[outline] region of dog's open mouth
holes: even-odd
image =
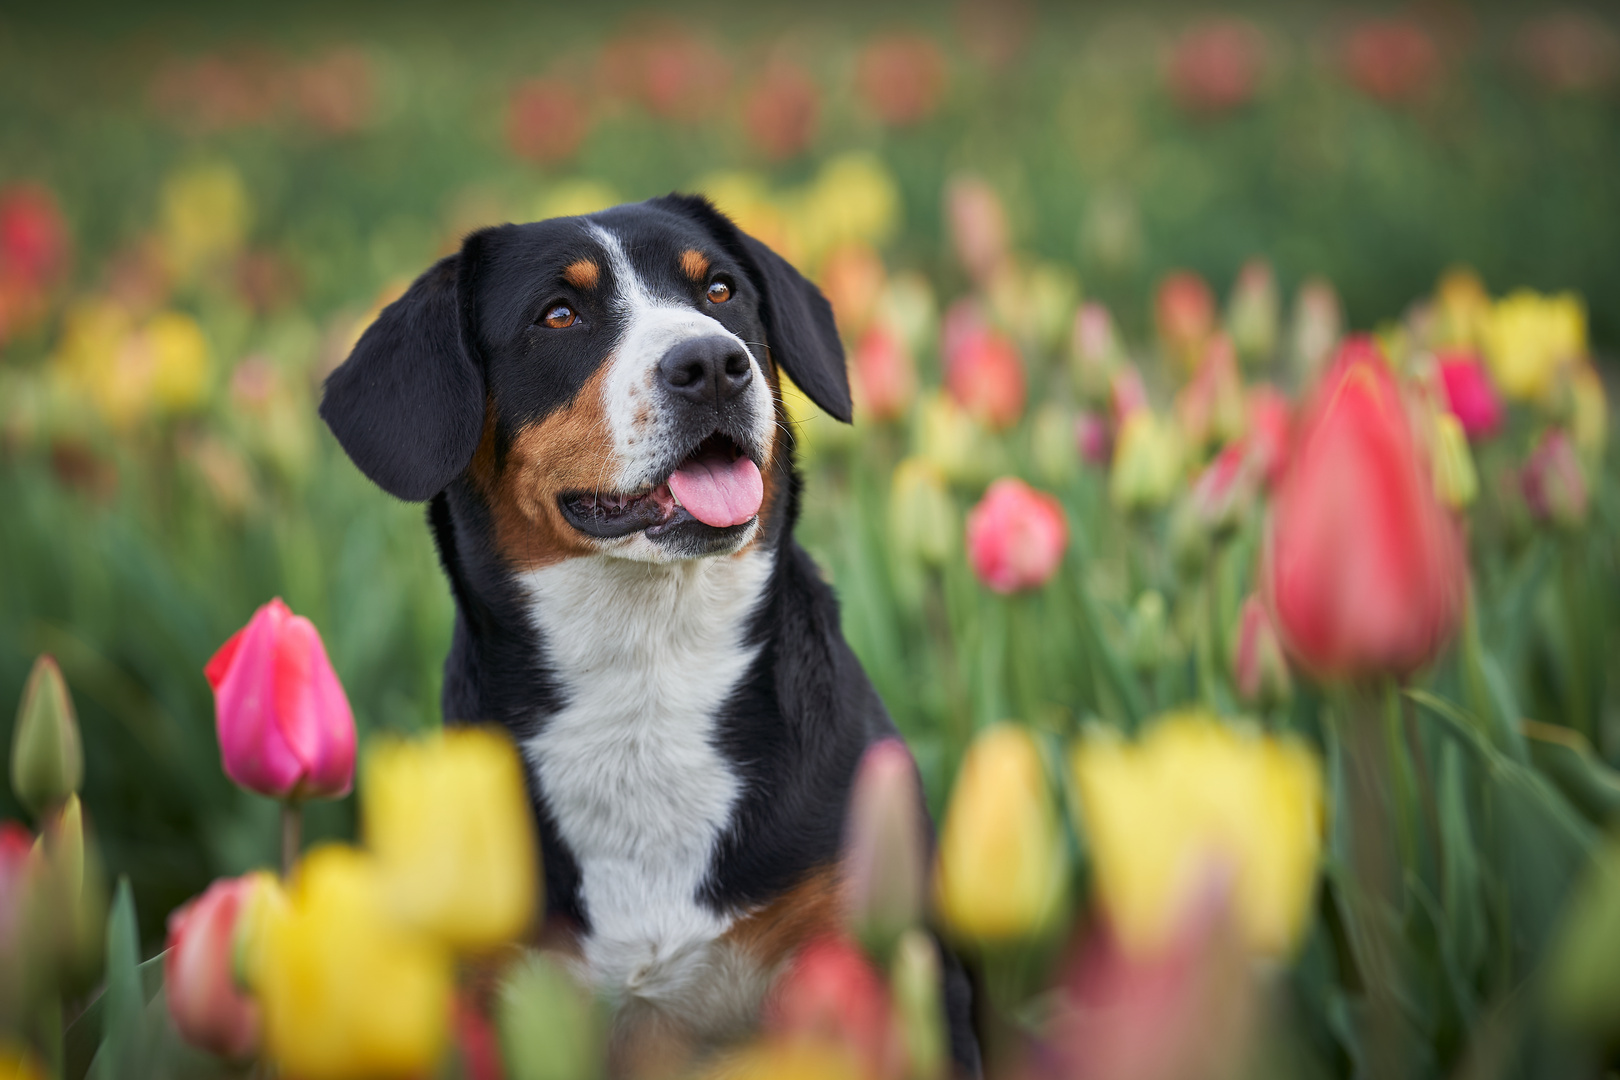
[[[728,529],[748,524],[759,512],[763,499],[763,479],[756,463],[726,435],[716,432],[679,463],[664,481],[644,491],[626,493],[578,492],[562,495],[559,506],[571,524],[585,533],[601,538],[615,538],[644,530],[653,538],[683,523],[695,521],[716,529]]]

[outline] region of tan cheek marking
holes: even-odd
[[[483,437],[470,471],[491,507],[497,549],[514,569],[536,569],[597,550],[590,541],[567,523],[558,506],[558,496],[566,492],[596,489],[611,481],[615,470],[602,390],[611,359],[585,384],[572,403],[524,429],[515,437],[498,474],[494,466],[494,412],[488,412]]]
[[[679,261],[682,271],[695,282],[702,282],[707,278],[710,265],[709,259],[700,252],[694,249],[687,249],[681,253]]]
[[[759,910],[739,920],[725,934],[725,940],[755,958],[762,967],[773,968],[814,938],[836,932],[842,922],[842,892],[840,874],[835,864],[811,872],[797,885]]]
[[[600,277],[600,268],[595,262],[588,259],[579,259],[567,266],[563,272],[564,279],[570,284],[577,288],[584,289],[594,289]]]

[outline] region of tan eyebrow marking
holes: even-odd
[[[680,266],[684,273],[693,280],[700,282],[707,277],[710,265],[708,257],[694,249],[686,249],[680,256]]]
[[[577,288],[586,289],[591,289],[595,287],[600,277],[600,268],[593,260],[581,258],[568,265],[563,272],[563,276],[566,281]]]

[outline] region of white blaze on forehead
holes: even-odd
[[[748,355],[755,374],[745,392],[753,417],[757,446],[770,447],[774,413],[769,388],[759,361],[744,340],[682,298],[657,295],[634,268],[618,236],[599,224],[589,223],[589,230],[605,251],[612,277],[613,303],[624,325],[603,384],[604,404],[618,468],[615,482],[621,490],[632,490],[662,482],[667,477],[654,474],[678,448],[674,442],[675,435],[658,375],[658,364],[673,346],[694,338],[719,336],[731,339]]]

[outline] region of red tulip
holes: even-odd
[[[243,1060],[252,1055],[258,1046],[260,1027],[258,1003],[236,987],[233,974],[234,938],[239,917],[255,886],[251,878],[218,879],[202,894],[174,911],[169,917],[164,972],[170,1015],[183,1038],[190,1044],[231,1060]]]
[[[374,114],[376,76],[369,58],[363,50],[351,46],[337,48],[318,61],[305,66],[294,74],[295,102],[300,113],[316,128],[330,135],[352,134],[366,127]]]
[[[873,744],[863,755],[852,786],[842,859],[849,918],[855,931],[868,941],[889,941],[922,918],[928,868],[928,841],[916,766],[904,743],[896,737]]]
[[[507,143],[512,153],[521,158],[543,164],[550,164],[568,159],[579,149],[591,127],[589,105],[573,86],[561,79],[539,78],[520,83],[514,90],[509,103],[506,130]]]
[[[1483,364],[1473,354],[1461,352],[1445,352],[1437,357],[1438,369],[1450,410],[1458,419],[1469,439],[1479,439],[1494,434],[1503,420],[1504,409]]]
[[[1458,526],[1435,496],[1431,471],[1412,430],[1401,394],[1376,344],[1369,336],[1348,339],[1317,389],[1301,423],[1293,457],[1276,496],[1262,568],[1262,587],[1287,651],[1302,665],[1322,678],[1408,673],[1430,660],[1448,640],[1461,614],[1467,583],[1466,557]]]
[[[1255,94],[1266,59],[1265,40],[1253,24],[1239,19],[1216,19],[1191,28],[1176,44],[1169,63],[1168,78],[1172,94],[1183,108],[1196,114],[1213,115],[1229,111],[1248,103]]]
[[[966,541],[970,561],[977,576],[994,591],[1008,593],[1035,588],[1049,581],[1061,563],[1068,539],[1068,527],[1063,508],[1055,497],[1035,490],[1017,478],[1003,478],[992,483],[981,501],[967,516]]]
[[[316,629],[307,618],[295,616],[278,597],[259,609],[248,624],[228,639],[204,669],[216,697],[216,723],[225,772],[238,785],[275,798],[340,797],[351,789],[355,753],[355,728],[350,706]]]
[[[1232,647],[1232,667],[1234,682],[1242,700],[1249,704],[1274,705],[1286,700],[1292,686],[1285,658],[1271,617],[1260,597],[1251,594],[1242,605],[1237,636]]]
[[[1191,271],[1179,270],[1168,275],[1160,282],[1155,301],[1155,313],[1159,333],[1170,353],[1187,367],[1193,367],[1202,356],[1205,345],[1215,326],[1216,311],[1214,294],[1203,278]]]
[[[36,184],[22,183],[0,189],[0,284],[7,279],[17,280],[37,289],[55,282],[65,268],[68,251],[67,230],[56,201],[50,191]]]
[[[1292,418],[1292,406],[1285,394],[1270,384],[1258,384],[1250,389],[1247,399],[1248,430],[1244,440],[1261,471],[1268,486],[1274,486],[1280,479],[1286,467]]]
[[[1016,423],[1024,407],[1026,390],[1024,372],[1017,348],[1012,341],[994,330],[981,329],[976,332],[969,332],[954,351],[946,357],[945,387],[960,406],[991,428],[1004,429]]]
[[[506,1074],[500,1050],[499,1035],[495,1025],[478,1007],[470,994],[464,992],[457,995],[452,1020],[453,1037],[466,1080],[503,1080]]]
[[[820,111],[820,91],[812,76],[800,65],[787,61],[778,61],[770,65],[745,97],[744,126],[754,146],[769,160],[778,161],[794,158],[808,148],[817,130]]]
[[[1544,433],[1526,464],[1522,474],[1523,490],[1533,516],[1539,520],[1567,527],[1579,525],[1587,518],[1589,494],[1582,466],[1574,445],[1566,432],[1555,428]]]
[[[912,358],[897,333],[884,326],[874,326],[862,336],[853,353],[852,362],[861,406],[871,418],[883,421],[893,421],[904,415],[916,392],[916,377]]]
[[[872,1077],[897,1077],[904,1072],[903,1053],[892,1018],[892,1006],[886,984],[859,948],[844,938],[828,937],[810,943],[799,952],[775,987],[764,1012],[764,1028],[774,1036],[832,1044],[849,1050],[865,1067],[865,1074]]]
[[[1433,39],[1421,25],[1408,19],[1369,20],[1354,29],[1345,43],[1344,62],[1351,81],[1362,92],[1379,101],[1390,104],[1411,101],[1422,96],[1439,75],[1439,54]]]
[[[1258,495],[1260,472],[1257,460],[1243,439],[1228,444],[1203,471],[1194,482],[1189,493],[1190,505],[1200,524],[1212,532],[1222,531],[1236,524],[1253,505]]]
[[[937,109],[946,87],[947,73],[945,58],[935,41],[921,35],[895,34],[875,39],[863,48],[857,60],[856,82],[860,95],[882,123],[894,126],[906,126],[926,119]]]
[[[602,51],[599,61],[599,74],[605,90],[612,96],[634,100],[658,117],[688,123],[697,123],[713,116],[716,103],[728,101],[731,70],[725,56],[710,42],[699,38],[677,23],[663,20],[652,26],[644,21],[637,33],[611,41]]]

